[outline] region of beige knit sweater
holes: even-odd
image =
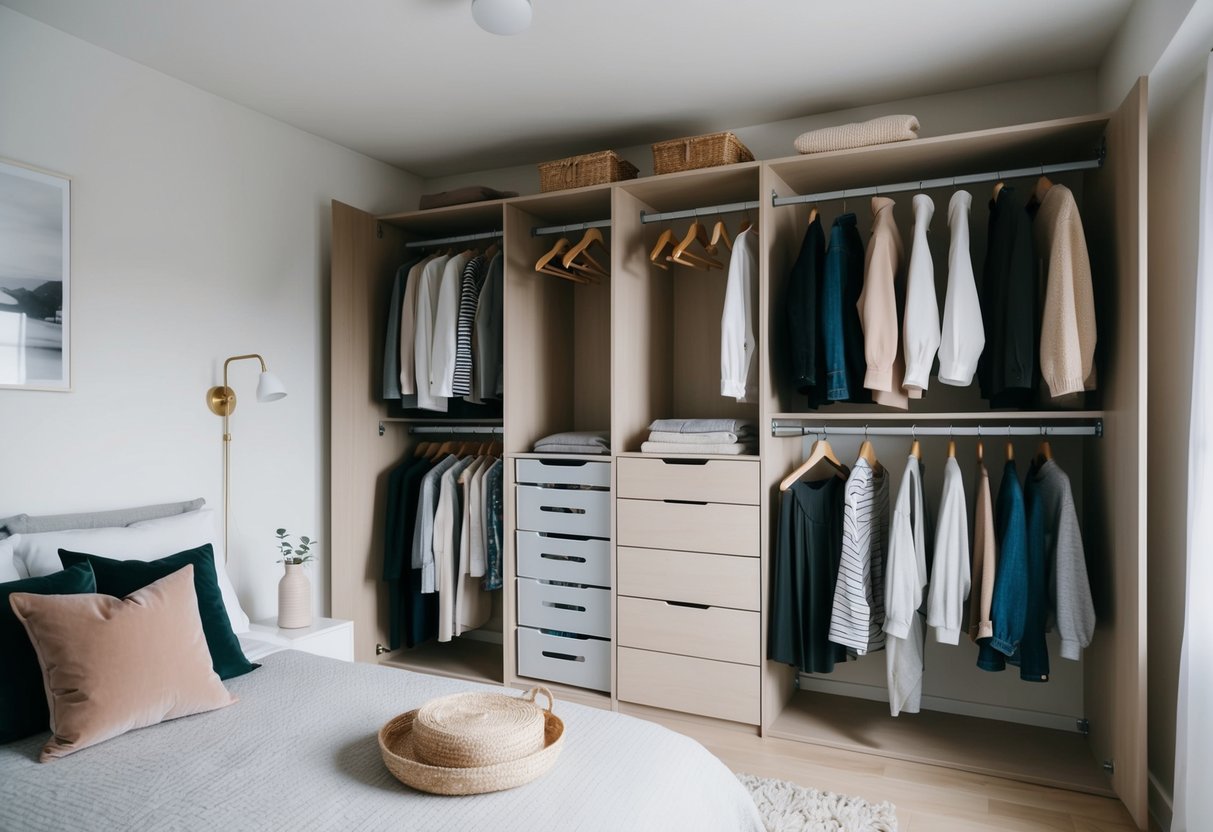
[[[904,247],[893,214],[894,201],[886,197],[872,197],[872,232],[866,252],[864,286],[857,304],[863,333],[866,364],[865,387],[873,392],[873,400],[878,404],[908,410],[908,397],[903,389],[904,364],[899,333],[899,313],[897,305],[897,283],[905,283]]]
[[[1096,338],[1096,323],[1091,270],[1081,218],[1072,192],[1063,185],[1055,184],[1048,191],[1042,201],[1034,222],[1037,249],[1046,266],[1047,278],[1041,326],[1040,355],[1042,377],[1053,397],[1093,390],[1096,383],[1094,361]]]

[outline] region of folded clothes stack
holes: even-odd
[[[539,440],[534,445],[534,453],[594,454],[605,455],[610,453],[609,431],[575,431],[550,435]]]
[[[651,423],[649,440],[642,444],[641,449],[643,453],[666,454],[712,454],[733,455],[752,454],[757,452],[757,437],[752,423],[736,419],[660,419]]]

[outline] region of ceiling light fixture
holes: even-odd
[[[532,7],[531,0],[472,0],[472,15],[476,23],[487,32],[499,35],[513,35],[525,31],[530,25],[532,17]]]

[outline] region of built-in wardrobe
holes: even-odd
[[[477,681],[525,687],[540,679],[570,700],[641,715],[661,709],[728,721],[770,736],[1120,797],[1143,830],[1146,822],[1145,699],[1145,79],[1116,111],[886,145],[706,169],[561,192],[385,216],[333,205],[331,317],[332,614],[355,621],[358,659]],[[1080,662],[1057,661],[1048,685],[1027,685],[1011,674],[982,674],[966,639],[959,647],[928,646],[923,712],[892,718],[882,700],[884,661],[879,653],[825,675],[806,675],[766,658],[772,555],[781,480],[804,460],[815,434],[827,433],[843,461],[853,459],[863,432],[880,426],[922,430],[928,491],[937,493],[947,429],[980,426],[990,458],[1008,441],[1027,459],[1039,428],[1083,427],[1053,440],[1054,453],[1073,481],[1098,625]],[[899,183],[896,217],[907,238],[913,182],[943,205],[966,176],[1094,160],[1100,163],[1051,175],[1072,190],[1081,212],[1091,258],[1098,325],[1098,389],[1086,395],[1080,409],[992,410],[976,388],[935,385],[906,412],[843,402],[811,411],[789,380],[783,362],[786,282],[813,207],[827,219],[845,210],[856,212],[865,231],[869,188]],[[389,651],[382,565],[386,475],[419,442],[459,431],[492,435],[505,447],[504,578],[488,625],[451,641]],[[401,410],[381,397],[383,349],[391,280],[412,249],[500,233],[504,250],[504,396],[499,408],[447,415]],[[724,274],[656,264],[649,254],[661,230],[696,215],[746,217],[756,225],[759,247],[756,401],[740,402],[720,395],[720,342]],[[756,454],[736,456],[652,456],[639,450],[655,418],[742,417],[758,425]],[[589,223],[600,229],[609,249],[609,277],[586,285],[535,271],[536,260],[561,236],[573,238]],[[535,454],[532,445],[547,434],[577,430],[608,430],[612,453],[599,456]],[[980,270],[988,184],[967,184],[974,194],[972,256]],[[904,461],[909,437],[873,438],[883,459]],[[958,457],[972,459],[976,439],[957,435]]]

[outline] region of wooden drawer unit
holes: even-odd
[[[622,547],[618,548],[618,591],[620,595],[666,600],[752,611],[760,610],[761,590],[760,563],[759,558],[664,550]]]
[[[589,538],[585,539],[548,535],[537,532],[519,531],[516,535],[517,575],[530,578],[559,581],[607,588],[611,585],[610,544],[608,540]]]
[[[760,501],[759,463],[755,460],[705,460],[655,457],[651,458],[621,457],[618,461],[618,496],[625,498],[656,500],[671,500],[758,505]]]
[[[678,550],[758,557],[760,550],[760,510],[759,506],[724,504],[662,502],[650,500],[618,499],[617,504],[618,544],[624,546]]]
[[[545,583],[533,579],[521,577],[517,579],[517,601],[518,623],[525,626],[606,638],[610,637],[610,616],[611,594],[609,589],[576,587]]]
[[[611,495],[609,491],[560,488],[549,488],[527,485],[521,485],[516,487],[517,499],[517,525],[519,529],[540,532],[548,532],[588,537],[609,538],[611,529]]]
[[[609,489],[611,484],[611,466],[609,462],[594,462],[575,460],[520,459],[516,461],[516,470],[515,483],[520,484],[549,485],[573,485]]]
[[[611,658],[610,641],[553,634],[520,626],[516,631],[518,652],[517,661],[518,675],[540,680],[558,682],[601,691],[610,691],[610,664]]]
[[[622,646],[758,666],[760,658],[760,613],[718,607],[687,605],[665,601],[619,596],[618,601],[618,642]]]
[[[618,674],[617,678],[618,698],[622,701],[755,725],[760,724],[760,667],[666,654],[619,646],[617,652]]]

